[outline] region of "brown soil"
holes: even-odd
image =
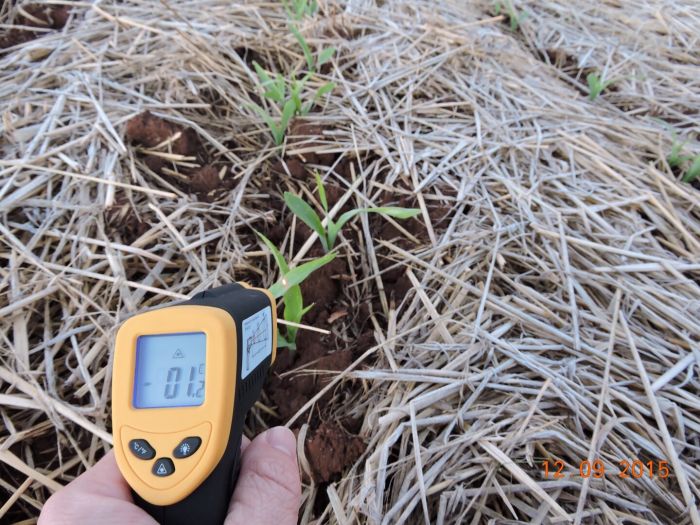
[[[296,118],[291,124],[288,131],[288,147],[291,149],[308,149],[312,151],[298,155],[303,162],[310,164],[318,164],[328,166],[332,165],[336,158],[336,154],[332,153],[319,153],[312,150],[325,150],[329,147],[323,143],[329,141],[323,137],[324,126],[313,122]]]
[[[235,185],[233,178],[229,176],[219,177],[222,167],[208,162],[208,155],[194,130],[165,120],[147,111],[134,117],[127,122],[125,136],[128,142],[148,148],[155,148],[178,133],[178,138],[172,141],[164,151],[175,154],[195,158],[194,162],[199,163],[201,167],[193,168],[179,165],[159,156],[148,154],[144,154],[144,161],[149,168],[165,178],[171,183],[185,191],[196,194],[201,200],[214,200],[221,192],[231,190]],[[164,168],[175,170],[187,176],[184,179],[172,176],[165,172]]]
[[[213,165],[206,165],[190,172],[190,183],[189,187],[191,191],[198,194],[206,199],[212,198],[217,194],[217,190],[230,190],[234,188],[236,184],[235,180],[230,176],[220,177],[221,170]]]
[[[180,136],[169,145],[167,151],[176,154],[191,157],[196,156],[201,147],[197,136],[194,131],[165,120],[146,111],[130,119],[126,126],[125,136],[130,143],[150,148],[154,148],[179,132]],[[170,165],[169,161],[153,155],[146,155],[146,163],[154,172],[161,173],[162,168]]]
[[[275,405],[281,421],[287,420],[292,416],[332,379],[336,373],[346,369],[353,361],[353,349],[334,350],[338,343],[332,335],[324,337],[314,332],[300,331],[297,337],[297,352],[282,348],[278,352],[278,357],[265,389]],[[310,465],[313,479],[318,483],[334,480],[360,456],[366,446],[360,436],[342,430],[336,425],[330,422],[334,416],[332,406],[333,392],[329,392],[317,402],[310,421],[310,428],[306,443],[306,455]],[[334,394],[350,398],[354,391],[354,385],[346,383],[339,387],[341,391]],[[292,370],[299,371],[281,378],[280,373]],[[358,424],[349,425],[354,432],[359,432]],[[292,429],[297,430],[302,422],[298,422]]]
[[[389,300],[393,299],[397,302],[402,301],[406,294],[412,289],[412,285],[402,266],[390,268],[396,264],[396,255],[385,249],[377,249],[379,256],[386,253],[387,257],[380,257],[378,261],[379,268],[382,272],[382,281]],[[400,248],[409,251],[413,248],[413,241],[405,237],[403,233],[391,223],[374,214],[370,220],[370,230],[375,238],[391,242]],[[428,242],[429,236],[421,217],[400,221],[400,226],[413,235],[422,243]],[[427,209],[434,229],[444,228],[448,222],[452,209],[447,206],[428,207]],[[388,199],[382,205],[390,205],[410,208],[419,207],[417,202],[413,197],[403,196],[397,202],[393,202]]]
[[[233,49],[233,50],[246,64],[252,71],[254,67],[252,63],[256,62],[266,69],[270,69],[266,65],[265,57],[253,49],[249,48],[245,46],[239,46]]]
[[[338,425],[331,422],[321,423],[318,428],[310,432],[307,436],[306,451],[312,476],[315,482],[319,483],[333,481],[337,481],[347,466],[353,464],[364,451],[365,445],[359,437],[349,434]]]
[[[30,18],[19,12],[14,21],[14,25],[46,29],[60,29],[64,27],[67,21],[70,12],[68,6],[52,6],[44,4],[30,4],[22,6],[22,9],[33,18]],[[42,35],[44,31],[34,31],[22,28],[13,27],[0,33],[0,49],[8,48],[29,41]]]
[[[272,173],[276,175],[285,175],[288,173],[293,179],[300,180],[305,178],[307,174],[305,164],[301,159],[294,157],[296,158],[287,158],[275,161],[271,168]]]
[[[273,173],[279,175],[289,174],[293,179],[300,180],[309,179],[313,180],[313,165],[332,166],[338,156],[334,153],[321,153],[320,150],[328,149],[330,140],[324,137],[324,126],[309,120],[297,118],[290,124],[287,134],[287,150],[309,150],[295,155],[288,155],[284,158],[276,161],[271,168]]]
[[[147,223],[142,220],[137,215],[128,199],[125,196],[121,195],[116,198],[114,205],[108,208],[104,211],[105,225],[110,238],[114,238],[125,244],[130,245],[144,233],[148,228]]]

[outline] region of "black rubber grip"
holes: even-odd
[[[246,415],[258,398],[271,363],[271,356],[266,357],[245,379],[241,379],[242,349],[242,321],[267,306],[273,307],[268,296],[262,291],[246,288],[236,283],[233,283],[205,291],[180,304],[211,306],[223,309],[230,314],[236,323],[237,341],[236,348],[238,352],[237,361],[236,382],[230,386],[236,388],[232,421],[228,443],[221,460],[212,472],[193,493],[180,502],[166,506],[159,506],[148,503],[132,490],[134,502],[162,525],[219,525],[224,522],[240,469],[240,449]]]

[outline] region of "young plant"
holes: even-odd
[[[259,105],[254,103],[250,105],[266,123],[272,134],[276,145],[281,145],[284,140],[287,128],[292,117],[296,115],[305,116],[320,99],[334,89],[336,83],[328,82],[322,85],[308,102],[303,103],[303,92],[308,81],[318,69],[329,60],[335,52],[334,48],[325,48],[314,57],[301,33],[291,24],[290,28],[301,45],[310,70],[300,79],[292,77],[288,80],[279,74],[272,75],[255,62],[253,64],[260,83],[264,91],[263,97],[273,102],[280,111],[280,120],[276,120]]]
[[[311,309],[313,304],[304,307],[300,284],[313,272],[334,259],[335,253],[328,253],[324,257],[307,262],[291,269],[282,254],[272,242],[260,232],[256,232],[257,234],[273,255],[280,272],[280,278],[269,290],[276,299],[280,297],[284,297],[284,308],[283,315],[285,320],[299,324],[303,316]],[[296,343],[297,327],[291,326],[286,326],[286,331],[284,335],[278,330],[278,347],[288,347],[292,350],[296,350]]]
[[[603,81],[601,77],[596,73],[589,73],[587,76],[587,81],[589,89],[589,99],[593,101],[609,86],[615,82],[615,79],[611,79]]]
[[[328,215],[329,211],[325,190],[319,175],[315,173],[318,194],[327,223],[324,228],[322,220],[312,207],[301,198],[289,192],[284,192],[284,199],[287,206],[297,217],[318,234],[322,245],[325,251],[329,252],[334,246],[338,233],[347,222],[356,215],[363,213],[379,213],[400,219],[407,219],[420,214],[420,209],[411,209],[399,207],[383,207],[361,208],[348,211],[342,214],[337,221],[333,221]]]
[[[500,15],[503,11],[508,18],[510,25],[510,29],[514,32],[518,30],[520,23],[527,17],[527,12],[518,13],[511,0],[505,0],[502,2],[499,0],[494,3],[494,11],[496,15]]]
[[[253,65],[261,85],[265,89],[263,96],[268,99],[281,104],[285,101],[286,91],[286,81],[279,73],[274,76],[274,78],[263,68],[256,62],[254,60]]]
[[[308,16],[309,17],[313,15],[317,10],[318,6],[316,0],[291,0],[291,2],[287,0],[282,0],[288,15],[292,19],[298,21]]]
[[[675,132],[673,132],[673,139],[674,141],[672,146],[671,151],[667,156],[666,159],[670,167],[673,168],[679,167],[686,162],[692,158],[688,156],[681,155],[682,150],[686,142],[680,142],[677,140]]]
[[[679,142],[676,133],[672,130],[673,142],[670,153],[667,155],[666,159],[669,167],[681,169],[686,163],[690,162],[690,165],[681,179],[682,182],[691,182],[700,176],[700,155],[692,156],[682,154],[683,148],[687,142]]]
[[[295,114],[302,116],[307,115],[315,104],[325,95],[333,90],[335,86],[335,83],[331,82],[326,83],[319,88],[310,101],[305,104],[302,101],[302,90],[309,77],[308,74],[300,80],[292,80],[290,87],[290,99],[294,102],[295,110]]]
[[[320,87],[308,104],[302,106],[301,97],[301,92],[307,82],[313,75],[319,71],[322,66],[330,60],[335,52],[335,48],[331,47],[321,49],[316,56],[313,55],[308,44],[303,36],[297,28],[292,24],[290,30],[297,40],[303,52],[307,64],[308,70],[306,74],[299,80],[293,79],[290,83],[291,98],[295,101],[296,112],[300,115],[306,115],[317,101],[335,87],[335,83],[331,82],[327,82]]]
[[[268,127],[273,137],[275,144],[278,146],[282,144],[290,121],[294,114],[295,107],[293,101],[289,100],[283,106],[281,115],[278,122],[261,107],[253,102],[252,107],[264,121]]]
[[[294,24],[290,24],[289,28],[302,49],[306,62],[307,62],[308,72],[312,74],[316,73],[324,64],[328,62],[335,52],[335,48],[332,47],[321,49],[315,58],[308,44],[302,34]]]
[[[694,157],[690,166],[684,175],[682,179],[683,182],[689,183],[693,181],[700,176],[700,154]]]

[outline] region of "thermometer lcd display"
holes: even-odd
[[[202,332],[165,334],[141,336],[137,337],[133,403],[134,408],[157,408],[199,406],[204,400],[206,348],[206,335]]]

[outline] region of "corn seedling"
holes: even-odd
[[[692,158],[681,154],[683,148],[686,143],[684,142],[682,143],[677,140],[674,132],[673,138],[674,140],[671,150],[671,152],[667,155],[666,159],[670,167],[673,168],[679,167],[687,161]]]
[[[683,176],[682,181],[688,183],[693,181],[700,176],[700,154],[694,157],[690,166]]]
[[[294,323],[300,323],[302,316],[311,309],[313,305],[304,306],[300,284],[313,272],[334,259],[335,253],[328,253],[323,257],[313,260],[291,269],[284,257],[274,244],[265,236],[259,232],[256,233],[273,255],[280,272],[280,278],[269,290],[275,298],[284,297],[284,308],[283,315],[285,320]],[[288,347],[296,350],[296,342],[297,328],[292,326],[286,326],[285,335],[278,331],[278,347]]]
[[[337,221],[333,221],[328,214],[329,210],[325,190],[319,175],[315,173],[317,189],[326,220],[326,226],[324,226],[322,220],[310,205],[298,196],[288,192],[284,192],[284,199],[287,206],[297,217],[318,234],[324,250],[328,252],[333,248],[338,234],[344,225],[355,216],[362,213],[381,213],[395,218],[404,219],[414,217],[420,213],[420,209],[411,209],[399,207],[377,207],[356,209],[343,213]]]
[[[335,83],[329,81],[320,87],[309,101],[304,104],[303,97],[304,89],[308,81],[323,64],[330,60],[335,51],[332,47],[321,50],[315,58],[306,41],[295,26],[290,25],[290,29],[298,40],[306,58],[309,70],[302,78],[298,79],[293,77],[287,80],[281,74],[271,75],[255,61],[253,64],[260,83],[264,91],[262,96],[275,103],[280,112],[280,119],[276,120],[265,111],[260,105],[253,103],[252,107],[265,122],[270,130],[277,146],[283,143],[287,128],[292,117],[296,115],[305,116],[319,100],[334,89]]]
[[[611,79],[603,81],[601,77],[596,73],[589,73],[587,76],[587,81],[589,89],[589,99],[593,101],[609,86],[615,82],[615,79]]]
[[[324,64],[328,62],[335,52],[335,48],[331,47],[322,49],[316,56],[314,56],[308,44],[303,36],[296,26],[292,24],[290,24],[289,28],[302,49],[307,65],[309,73],[313,74],[317,72]]]
[[[252,104],[253,108],[263,120],[270,130],[276,145],[282,145],[289,123],[295,112],[295,106],[293,100],[287,100],[283,106],[279,120],[277,121],[271,116],[261,107],[257,104]]]
[[[667,155],[666,159],[670,168],[682,168],[686,163],[690,162],[690,165],[682,177],[682,182],[691,182],[700,176],[700,155],[692,156],[682,154],[683,148],[687,142],[679,142],[677,139],[676,133],[672,131],[673,137],[673,142],[670,153]]]
[[[294,102],[295,114],[302,116],[307,115],[312,108],[318,101],[318,100],[331,91],[335,87],[335,83],[331,82],[326,83],[320,87],[314,95],[312,99],[305,104],[302,101],[302,90],[310,76],[308,73],[300,80],[293,79],[290,84],[290,99]]]
[[[527,16],[527,12],[518,13],[511,0],[505,0],[502,2],[498,0],[494,3],[494,11],[496,15],[500,15],[503,12],[508,18],[511,31],[515,32],[518,30],[519,26]]]
[[[316,0],[282,0],[286,11],[290,19],[298,21],[306,17],[310,17],[317,11],[318,5]]]

